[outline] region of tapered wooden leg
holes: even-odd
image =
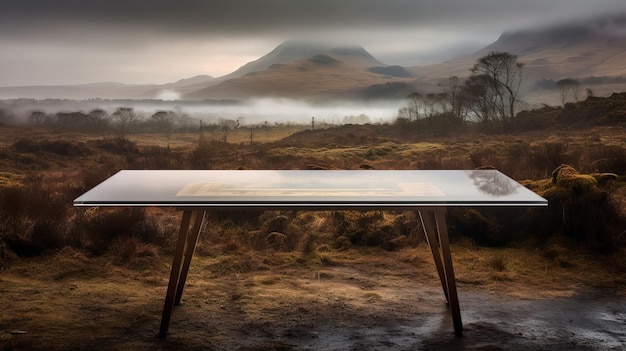
[[[451,309],[455,332],[456,336],[462,336],[463,329],[457,292],[455,279],[451,255],[447,228],[445,214],[443,211],[435,211],[435,217],[440,246],[443,260],[443,264],[448,294],[449,305]]]
[[[442,262],[439,242],[436,234],[435,227],[433,223],[433,215],[431,211],[418,211],[419,216],[424,230],[426,239],[431,251],[438,274],[447,303],[450,302],[443,264]]]
[[[183,258],[188,238],[187,232],[189,228],[192,211],[185,210],[183,214],[179,233],[173,261],[165,300],[160,328],[160,335],[164,337],[167,333],[176,293],[180,277]]]
[[[205,211],[197,211],[193,226],[191,231],[188,236],[186,248],[180,276],[176,292],[174,303],[176,305],[180,304],[181,299],[186,280],[193,255],[198,239],[199,235],[204,219]]]

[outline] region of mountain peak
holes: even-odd
[[[328,63],[329,59],[340,60],[344,58],[365,60],[366,61],[371,61],[372,66],[381,64],[368,52],[362,46],[348,45],[340,45],[308,40],[292,40],[285,41],[276,47],[270,52],[257,60],[249,62],[234,72],[221,78],[220,80],[225,80],[244,76],[256,71],[262,71],[272,67],[278,67],[277,65],[287,64],[299,60],[320,59],[320,55],[324,55],[328,57],[325,61]]]
[[[339,56],[360,58],[371,60],[376,60],[371,54],[362,47],[358,46],[346,46],[344,47],[336,47],[330,50],[331,53]]]
[[[306,59],[319,55],[335,56],[349,58],[357,58],[377,61],[374,57],[361,46],[351,45],[341,45],[325,43],[317,41],[295,40],[287,40],[279,45],[269,53],[260,59],[252,62],[257,62],[263,60],[272,60],[272,64],[278,64],[289,63],[297,60]]]

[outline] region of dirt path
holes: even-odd
[[[595,290],[580,290],[572,296],[547,298],[549,292],[537,292],[538,298],[519,299],[498,289],[460,282],[459,291],[465,332],[462,338],[454,337],[451,320],[441,289],[430,265],[400,260],[392,254],[365,257],[347,264],[339,259],[332,265],[290,265],[286,267],[248,271],[228,261],[202,257],[195,258],[184,294],[184,305],[175,308],[168,337],[160,339],[157,335],[168,274],[168,258],[156,258],[124,269],[102,259],[90,259],[74,254],[58,257],[23,260],[0,274],[0,349],[9,350],[164,350],[175,349],[198,350],[559,350],[626,350],[626,305],[623,297]]]

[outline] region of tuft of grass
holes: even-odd
[[[133,263],[145,257],[159,257],[158,247],[152,244],[142,242],[138,237],[120,237],[111,246],[111,251],[115,257],[113,262],[118,264]]]
[[[0,187],[11,188],[13,188],[21,186],[25,177],[23,174],[18,174],[11,172],[0,172]]]
[[[497,272],[502,272],[506,271],[507,265],[507,258],[501,253],[497,253],[499,254],[492,255],[487,261],[487,266],[491,269],[495,270]]]

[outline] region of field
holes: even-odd
[[[567,109],[545,109],[522,115],[514,132],[487,133],[474,128],[446,133],[423,124],[349,125],[310,130],[305,126],[279,126],[253,131],[242,128],[230,130],[227,139],[218,132],[110,135],[30,126],[0,126],[0,306],[0,347],[7,350],[94,349],[338,350],[441,349],[568,349],[590,350],[619,349],[626,343],[626,230],[626,140],[623,97],[582,102]],[[121,169],[471,169],[493,166],[550,200],[549,209],[451,209],[448,214],[453,256],[466,332],[464,338],[455,338],[443,294],[414,212],[304,212],[282,211],[212,213],[201,235],[183,299],[185,304],[175,310],[168,338],[156,337],[180,213],[172,209],[73,209],[71,200]]]

